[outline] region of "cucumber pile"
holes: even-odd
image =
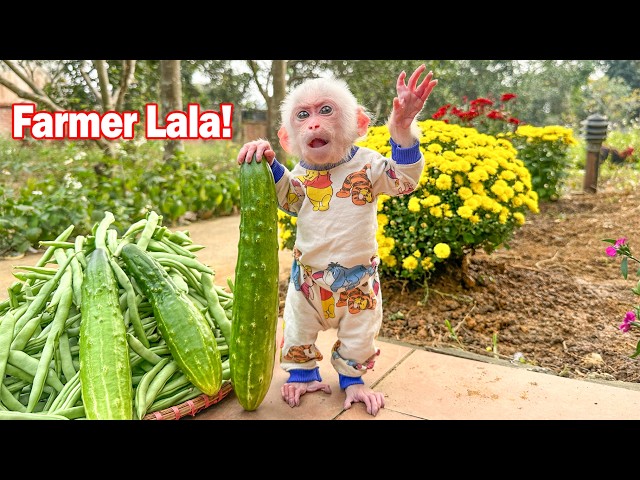
[[[112,224],[116,221],[112,213],[106,211],[103,219],[95,225],[91,235],[72,237],[74,226],[70,226],[53,241],[41,242],[47,248],[35,266],[14,266],[15,281],[8,289],[8,298],[0,303],[0,419],[141,419],[149,414],[181,403],[203,394],[214,396],[230,378],[228,339],[231,335],[234,295],[232,290],[215,285],[215,272],[197,259],[196,252],[203,247],[194,243],[188,232],[172,231],[161,224],[163,219],[154,212],[128,227],[121,236]]]

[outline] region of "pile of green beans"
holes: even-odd
[[[87,236],[78,235],[71,241],[74,225],[70,226],[54,240],[41,242],[46,249],[35,266],[14,266],[16,280],[8,289],[8,298],[0,303],[0,419],[85,419],[79,376],[79,336],[81,317],[82,283],[87,256],[95,249],[97,235],[104,241],[110,254],[110,262],[120,287],[120,306],[126,326],[133,387],[135,418],[142,419],[146,415],[184,402],[203,394],[185,376],[177,366],[157,328],[151,305],[119,257],[120,250],[127,243],[133,242],[150,253],[167,271],[174,281],[204,314],[215,335],[223,363],[223,382],[230,379],[228,341],[230,337],[233,300],[233,286],[229,280],[226,288],[216,285],[214,270],[197,259],[196,252],[205,247],[194,243],[188,232],[172,231],[162,224],[162,217],[151,210],[145,218],[129,226],[121,236],[111,226],[116,218],[108,211]]]

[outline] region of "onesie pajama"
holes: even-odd
[[[337,339],[331,351],[331,363],[339,375],[340,387],[344,389],[352,384],[363,383],[361,376],[374,366],[375,358],[380,352],[374,343],[382,323],[382,302],[378,271],[379,258],[377,254],[377,195],[382,194],[397,196],[411,193],[418,184],[424,163],[418,142],[407,148],[401,148],[391,140],[391,159],[367,147],[354,147],[348,156],[334,164],[320,166],[301,161],[290,171],[275,159],[271,166],[275,182],[279,205],[282,210],[296,217],[296,243],[293,250],[294,257],[284,311],[284,333],[280,356],[281,368],[289,372],[289,382],[321,381],[317,362],[324,357],[315,344],[319,330],[337,329]]]

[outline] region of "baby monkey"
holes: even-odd
[[[290,376],[281,388],[282,399],[292,407],[298,406],[304,394],[317,391],[331,393],[331,385],[322,381],[318,363],[325,357],[315,345],[319,331],[335,329],[337,339],[329,353],[332,366],[337,371],[340,389],[345,391],[344,409],[349,409],[353,403],[363,402],[369,414],[375,416],[384,405],[384,395],[366,386],[362,377],[373,367],[380,350],[375,343],[382,323],[382,297],[378,272],[380,260],[377,253],[377,197],[381,194],[396,196],[412,194],[418,184],[424,165],[424,159],[419,147],[420,131],[415,120],[437,83],[430,71],[419,81],[426,68],[424,63],[412,73],[407,82],[405,71],[399,74],[396,85],[397,92],[387,124],[390,134],[391,157],[386,157],[372,149],[354,145],[366,136],[371,120],[364,107],[360,105],[344,81],[331,78],[318,78],[305,81],[287,95],[280,106],[281,126],[278,132],[280,144],[287,153],[298,158],[299,162],[290,170],[277,160],[269,141],[261,139],[243,144],[237,158],[238,164],[266,158],[272,170],[280,209],[297,218],[292,267],[283,316],[284,331],[280,351],[280,365]]]

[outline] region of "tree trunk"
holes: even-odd
[[[277,157],[282,164],[287,164],[287,157],[285,152],[277,141],[277,131],[279,127],[279,118],[280,120],[279,109],[280,105],[285,96],[287,81],[286,77],[287,67],[287,60],[274,60],[272,64],[273,86],[273,94],[269,101],[267,117],[267,130],[269,139],[275,139],[271,142]]]
[[[161,106],[160,118],[164,118],[169,112],[176,111],[183,111],[182,96],[181,69],[180,60],[160,60],[160,92]],[[184,146],[182,140],[166,140],[163,158],[165,161],[173,157],[178,152],[184,151]]]

